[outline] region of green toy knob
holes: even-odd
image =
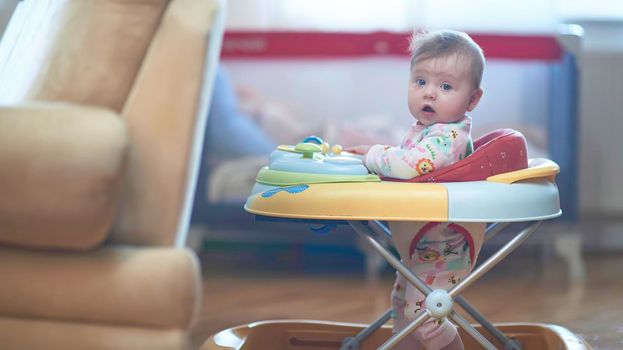
[[[318,152],[322,152],[322,147],[319,145],[312,143],[298,143],[295,147],[295,152],[302,153],[304,159],[313,159],[313,157],[314,153]]]

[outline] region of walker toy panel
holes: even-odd
[[[302,154],[294,151],[294,147],[291,151],[285,151],[283,146],[271,153],[269,160],[269,168],[274,170],[292,172],[314,173],[321,174],[350,175],[368,175],[368,172],[361,159],[354,155],[334,155],[336,154],[323,155],[318,151],[313,153],[309,158]]]
[[[263,321],[221,331],[208,339],[199,350],[228,350],[232,349],[245,350],[299,350],[313,349],[338,350],[345,338],[353,336],[363,329],[363,325],[330,322],[308,321]],[[528,323],[495,324],[495,326],[508,336],[519,341],[524,349],[537,350],[588,350],[592,349],[582,339],[565,328],[555,325]],[[360,344],[359,350],[370,350],[377,349],[392,335],[390,326],[384,326]],[[459,329],[466,350],[481,349],[480,345]],[[478,326],[474,326],[482,333],[500,350],[504,347],[491,337]]]
[[[326,143],[318,144],[310,142],[305,142],[292,146],[280,146],[271,153],[268,166],[262,169],[256,178],[258,183],[282,186],[304,183],[364,182],[381,181],[378,176],[369,174],[367,169],[364,165],[360,156],[343,152],[338,144],[330,148]]]

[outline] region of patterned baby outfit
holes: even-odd
[[[411,222],[391,222],[390,227],[394,244],[400,255],[402,261],[406,266],[432,289],[442,288],[448,290],[470,273],[478,256],[484,239],[485,223]],[[391,297],[393,311],[392,315],[394,332],[402,330],[418,316],[425,306],[425,296],[398,272],[397,277]],[[420,349],[422,344],[429,350],[440,349],[451,343],[457,333],[455,326],[447,320],[437,321],[431,318],[396,346],[395,350],[409,350]]]
[[[454,123],[437,123],[429,126],[425,126],[418,122],[412,125],[409,131],[402,141],[399,148],[381,145],[375,145],[371,147],[364,160],[366,166],[370,172],[383,176],[401,179],[410,179],[448,166],[472,153],[473,149],[471,138],[471,118],[466,116]]]
[[[483,241],[485,227],[483,223],[390,222],[390,226],[395,246],[401,257],[402,262],[431,288],[449,289],[470,273]],[[419,122],[413,125],[398,147],[375,145],[371,147],[364,160],[366,166],[371,172],[382,176],[403,179],[411,179],[451,165],[473,153],[473,146],[471,138],[471,118],[465,116],[455,123],[441,123],[425,126]],[[397,272],[397,277],[391,297],[393,312],[394,333],[402,330],[424,310],[424,295],[407,281],[401,274]],[[428,350],[440,349],[451,343],[457,335],[456,327],[447,320],[435,320],[431,318],[396,346],[396,350],[410,350],[419,349],[423,346]]]

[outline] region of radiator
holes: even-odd
[[[579,155],[579,180],[580,210],[584,213],[600,217],[623,217],[623,51],[612,50],[612,52],[584,52],[581,57],[580,64],[580,109],[579,134],[580,140]]]

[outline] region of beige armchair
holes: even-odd
[[[190,349],[189,331],[199,311],[202,296],[200,267],[193,252],[185,248],[203,134],[223,30],[223,4],[217,0],[25,0],[17,8],[0,44],[0,349]]]

